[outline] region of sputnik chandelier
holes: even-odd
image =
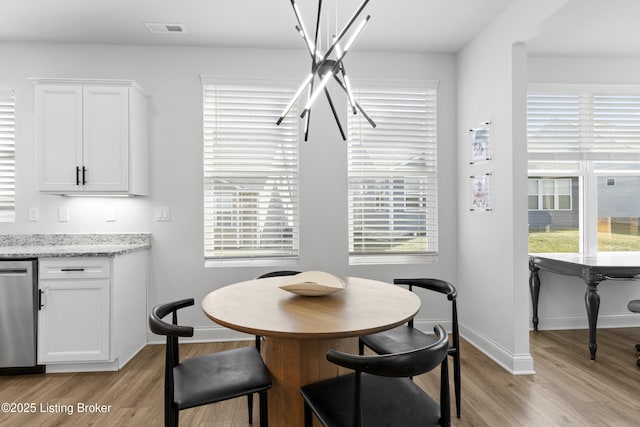
[[[299,117],[305,119],[304,140],[308,140],[311,111],[311,107],[321,92],[324,92],[343,140],[347,139],[327,87],[328,82],[333,79],[347,95],[351,111],[354,115],[359,111],[375,129],[375,123],[354,97],[350,82],[343,61],[352,45],[370,18],[368,15],[358,23],[343,46],[339,44],[347,34],[370,0],[363,1],[341,31],[333,36],[325,52],[321,52],[319,44],[321,38],[320,31],[322,11],[322,0],[318,0],[318,6],[314,38],[311,40],[303,21],[295,0],[290,0],[297,22],[295,28],[302,37],[311,57],[311,71],[302,83],[275,124],[280,125],[304,92],[308,87],[308,96],[307,101]],[[316,77],[320,83],[315,87]]]

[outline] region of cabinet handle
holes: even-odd
[[[87,184],[86,177],[87,168],[83,166],[82,169],[82,184],[85,185]]]
[[[45,292],[41,289],[39,289],[38,302],[38,310],[40,311],[44,307],[42,301],[43,292]]]
[[[80,167],[77,166],[76,169],[76,185],[80,185]]]
[[[81,272],[85,271],[85,268],[62,268],[61,271],[66,272]]]

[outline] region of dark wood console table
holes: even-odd
[[[533,322],[534,330],[538,331],[538,303],[540,284],[540,280],[538,272],[540,269],[555,273],[564,275],[581,277],[586,282],[585,302],[589,327],[589,348],[591,356],[591,360],[595,360],[597,347],[596,338],[596,327],[600,301],[600,297],[597,292],[597,286],[604,280],[632,280],[640,278],[640,252],[604,252],[591,256],[574,253],[557,253],[529,254],[529,266],[530,274],[529,283],[533,308]]]

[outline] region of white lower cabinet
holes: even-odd
[[[40,258],[39,265],[40,308],[38,319],[38,364],[47,365],[47,371],[73,371],[118,370],[146,344],[146,263],[147,250],[111,257],[70,257]]]

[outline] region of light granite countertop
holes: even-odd
[[[0,235],[0,258],[8,259],[23,258],[58,257],[105,256],[111,257],[139,250],[151,248],[151,237],[149,233],[122,233],[120,234],[14,234]]]

